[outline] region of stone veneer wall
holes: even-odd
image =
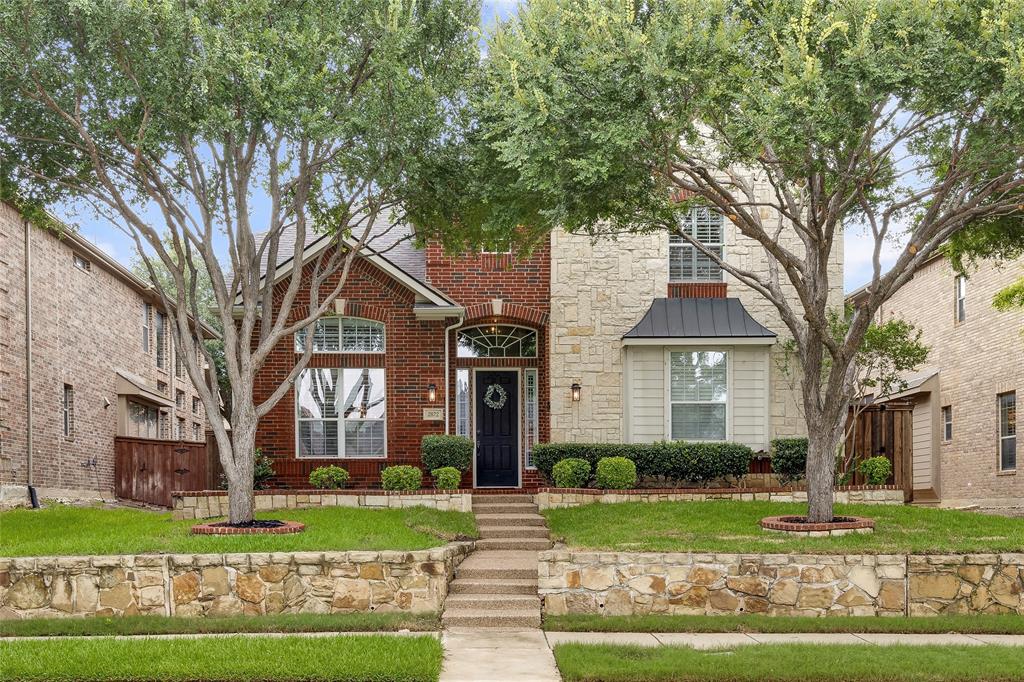
[[[633,553],[550,550],[539,554],[539,588],[545,615],[578,614],[624,615],[663,614],[702,614],[715,615],[745,613],[811,616],[844,615],[877,616],[928,615],[943,613],[1024,613],[1021,595],[1024,585],[1024,554],[944,556]]]
[[[399,508],[423,506],[445,511],[471,512],[472,508],[472,495],[467,492],[424,491],[420,492],[394,492],[379,490],[329,490],[267,490],[255,491],[256,511],[337,506],[376,508]],[[228,515],[228,499],[226,491],[185,491],[172,493],[173,505],[172,517],[176,520],[213,518]]]
[[[702,501],[720,499],[728,499],[744,501],[807,502],[807,491],[788,488],[751,489],[641,489],[608,492],[588,489],[540,489],[534,497],[539,509],[564,508],[596,503],[642,502],[647,503],[682,501]],[[900,505],[904,503],[904,493],[902,489],[892,486],[839,489],[835,490],[835,502],[841,504],[855,503],[864,504]]]
[[[151,614],[170,616],[210,616],[377,611],[431,612],[440,610],[456,567],[473,548],[472,542],[460,542],[429,550],[226,554],[0,558],[0,619]]]

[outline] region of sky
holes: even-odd
[[[106,253],[123,264],[130,265],[135,258],[135,245],[130,237],[106,220],[94,215],[91,209],[83,206],[62,205],[51,207],[56,215],[72,225],[78,227],[79,231]],[[844,233],[844,290],[849,292],[867,282],[871,275],[873,239],[861,229],[851,228]],[[484,27],[491,26],[498,19],[506,18],[515,12],[518,0],[483,0],[482,19]],[[900,252],[897,244],[887,244],[882,253],[883,270],[889,268]],[[159,222],[160,216],[154,213],[152,217],[155,222]]]

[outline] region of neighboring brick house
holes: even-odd
[[[1024,469],[1016,436],[1017,402],[1024,394],[1024,310],[997,311],[991,304],[995,293],[1024,275],[1024,258],[998,266],[987,262],[966,278],[957,276],[946,258],[938,256],[926,262],[900,290],[879,310],[878,319],[902,318],[921,329],[923,342],[932,348],[926,365],[907,378],[907,390],[890,398],[913,401],[913,482],[915,500],[950,506],[978,505],[984,508],[1024,508]],[[860,289],[849,296],[851,302],[864,294]]]
[[[168,318],[163,314],[157,293],[146,283],[71,229],[61,234],[29,226],[12,206],[0,202],[0,484],[6,497],[24,497],[28,482],[38,488],[43,496],[76,496],[109,495],[114,489],[114,438],[120,436],[173,440],[205,441],[206,419],[201,402],[183,369],[178,366]],[[31,425],[32,453],[28,455],[29,421]]]
[[[372,242],[350,275],[333,314],[316,324],[314,356],[293,390],[260,423],[256,444],[274,459],[278,485],[304,486],[313,467],[342,462],[356,486],[379,484],[379,469],[396,464],[419,464],[422,435],[447,432],[469,436],[476,443],[476,460],[462,482],[465,487],[534,487],[542,483],[529,454],[534,443],[552,441],[646,442],[663,439],[737,440],[765,452],[770,438],[806,432],[796,404],[798,390],[779,368],[779,342],[787,336],[773,305],[729,277],[696,251],[664,233],[601,239],[557,232],[528,255],[486,252],[453,257],[433,243],[419,250],[393,233],[383,242]],[[706,244],[722,246],[725,256],[749,270],[768,270],[760,251],[716,213],[695,209],[686,223]],[[285,379],[297,356],[296,341],[282,341],[259,376],[257,399],[265,397]],[[836,254],[831,274],[835,307],[842,306],[842,252]],[[279,287],[286,287],[290,251],[279,266]],[[329,247],[323,238],[307,246],[307,259]],[[798,238],[782,233],[796,250]]]

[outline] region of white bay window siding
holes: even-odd
[[[642,346],[626,347],[625,365],[627,374],[625,424],[628,441],[637,443],[676,439],[687,440],[729,440],[746,444],[756,451],[767,448],[769,429],[769,346],[690,347]]]
[[[385,370],[381,368],[354,368],[336,369],[315,368],[304,370],[296,384],[297,453],[299,457],[314,458],[369,458],[386,456],[386,411]]]

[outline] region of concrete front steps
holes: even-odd
[[[541,620],[540,601],[537,591],[537,551],[552,547],[548,530],[531,496],[522,494],[495,494],[474,497],[473,507],[481,537],[476,544],[476,550],[461,563],[451,584],[442,615],[442,623],[447,628],[538,628]]]

